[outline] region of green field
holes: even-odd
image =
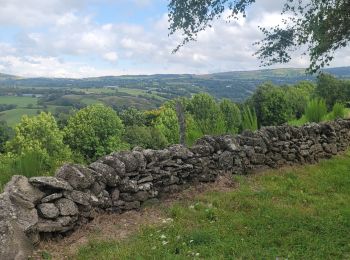
[[[87,245],[81,247],[74,259],[218,259],[350,259],[350,152],[334,159],[322,162],[317,165],[275,170],[250,176],[234,176],[235,187],[229,191],[214,191],[199,195],[188,201],[182,201],[164,209],[165,217],[172,219],[169,223],[143,227],[142,231],[123,241],[100,240],[97,235],[91,237]]]
[[[37,104],[38,98],[33,97],[29,97],[11,96],[0,96],[0,104],[14,104],[18,106],[18,108],[24,108],[28,106],[29,105],[37,106]]]
[[[38,109],[34,109],[18,108],[20,109],[16,109],[0,112],[0,120],[2,120],[6,121],[9,126],[13,127],[18,123],[19,123],[23,115],[33,116],[38,114],[37,113]]]

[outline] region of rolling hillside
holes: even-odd
[[[316,76],[306,75],[304,69],[295,69],[275,69],[248,71],[235,71],[201,75],[187,74],[171,74],[137,75],[109,76],[77,79],[67,78],[22,78],[4,74],[0,74],[0,87],[24,87],[67,88],[71,89],[78,88],[89,88],[116,87],[133,89],[137,89],[169,98],[176,96],[188,96],[194,93],[205,91],[219,98],[230,98],[236,101],[241,101],[245,99],[255,90],[257,86],[265,82],[271,82],[279,85],[292,84],[302,80],[314,80]],[[342,78],[350,78],[350,67],[340,67],[338,68],[331,68],[323,70],[326,72]]]

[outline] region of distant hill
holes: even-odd
[[[116,86],[126,88],[140,89],[162,93],[170,93],[175,96],[187,96],[202,91],[208,92],[219,98],[230,98],[236,101],[242,101],[254,92],[257,86],[265,82],[271,82],[275,84],[282,85],[293,84],[302,80],[315,80],[315,76],[306,75],[304,69],[288,68],[283,69],[271,69],[248,71],[235,71],[200,75],[188,74],[167,74],[145,75],[133,75],[113,76],[95,77],[78,79],[66,78],[22,78],[10,75],[0,74],[0,87],[33,87],[72,88],[92,88],[111,87]],[[337,77],[350,79],[350,67],[340,67],[324,69],[324,72],[332,74]]]
[[[21,78],[19,77],[7,74],[0,73],[0,82],[3,81],[8,81],[17,80]]]

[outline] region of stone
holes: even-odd
[[[73,229],[74,228],[74,224],[77,219],[78,218],[68,217],[70,216],[66,216],[62,217],[57,218],[59,219],[54,220],[40,219],[38,223],[37,228],[39,232],[49,233],[56,232],[66,232]]]
[[[45,193],[44,193],[29,183],[28,179],[24,176],[14,175],[11,180],[5,187],[5,192],[9,192],[8,193],[12,202],[16,204],[21,204],[26,207],[29,208],[34,208],[35,204],[39,202],[45,195]]]
[[[75,203],[71,200],[65,198],[61,198],[55,202],[56,207],[59,209],[60,213],[60,215],[65,216],[73,216],[78,214],[79,213],[78,208]]]
[[[214,152],[214,148],[212,146],[208,145],[201,145],[197,144],[197,145],[192,146],[190,150],[195,154],[199,155],[200,156],[208,156]]]
[[[120,200],[119,199],[120,195],[120,191],[118,189],[114,189],[111,193],[111,196],[112,202]]]
[[[194,156],[194,155],[188,148],[183,145],[176,144],[171,146],[168,149],[170,153],[172,158],[177,159],[181,159],[185,160]]]
[[[61,193],[54,193],[45,197],[40,201],[43,203],[47,203],[58,199],[63,197],[63,194]]]
[[[88,188],[93,184],[95,180],[93,176],[93,172],[92,170],[80,165],[69,164],[65,164],[65,165],[58,169],[55,175],[58,178],[60,178],[67,181],[75,190],[80,190]]]
[[[153,179],[152,175],[147,175],[149,176],[144,177],[139,180],[138,179],[138,184],[143,184],[141,183],[149,182],[153,181]]]
[[[125,152],[115,153],[112,155],[114,156],[124,163],[126,173],[135,171],[139,169],[140,164],[137,157],[134,156],[134,152],[130,152],[126,151]]]
[[[120,185],[120,191],[125,192],[137,192],[138,190],[138,188],[137,181],[133,180],[129,180],[128,178],[124,179],[123,179]]]
[[[29,179],[29,182],[35,186],[41,188],[47,188],[57,190],[73,190],[72,186],[69,183],[62,179],[54,177],[47,176],[44,176],[40,177],[33,177]]]
[[[102,177],[102,182],[111,187],[115,187],[119,184],[120,180],[120,178],[115,169],[110,166],[109,165],[97,162],[95,162],[89,165],[89,167],[93,169],[95,172],[99,173]]]
[[[16,215],[12,207],[11,201],[7,192],[0,194],[0,259],[13,259],[24,260],[29,258],[33,251],[33,245],[29,238],[25,234],[18,224],[16,220]]]
[[[83,192],[74,190],[72,191],[68,191],[64,192],[64,197],[68,198],[69,199],[78,204],[86,206],[90,205],[89,200],[90,202],[90,194]]]
[[[43,217],[49,219],[53,219],[58,217],[60,213],[59,209],[54,205],[56,204],[50,203],[42,203],[44,204],[40,204],[36,207],[38,207],[39,214]]]
[[[219,158],[219,165],[221,169],[231,169],[233,166],[233,156],[231,152],[227,151],[226,151],[222,153]]]
[[[117,175],[122,176],[126,173],[125,164],[115,156],[111,155],[109,155],[102,158],[101,159],[102,162],[107,165],[113,168],[115,171]]]
[[[44,193],[34,187],[29,183],[27,178],[23,176],[14,176],[10,182],[6,185],[5,189],[5,193],[7,193],[12,205],[12,210],[19,228],[24,231],[28,231],[35,226],[38,221],[38,216],[36,208],[35,210],[35,205],[44,195]]]

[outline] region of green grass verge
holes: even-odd
[[[238,188],[228,192],[211,192],[197,197],[190,201],[179,202],[165,211],[168,217],[173,219],[172,223],[160,226],[144,227],[141,232],[122,242],[112,241],[90,240],[88,245],[81,247],[76,257],[78,259],[234,259],[350,259],[350,153],[334,159],[320,162],[318,165],[276,170],[250,176],[236,176],[235,181],[239,184]]]

